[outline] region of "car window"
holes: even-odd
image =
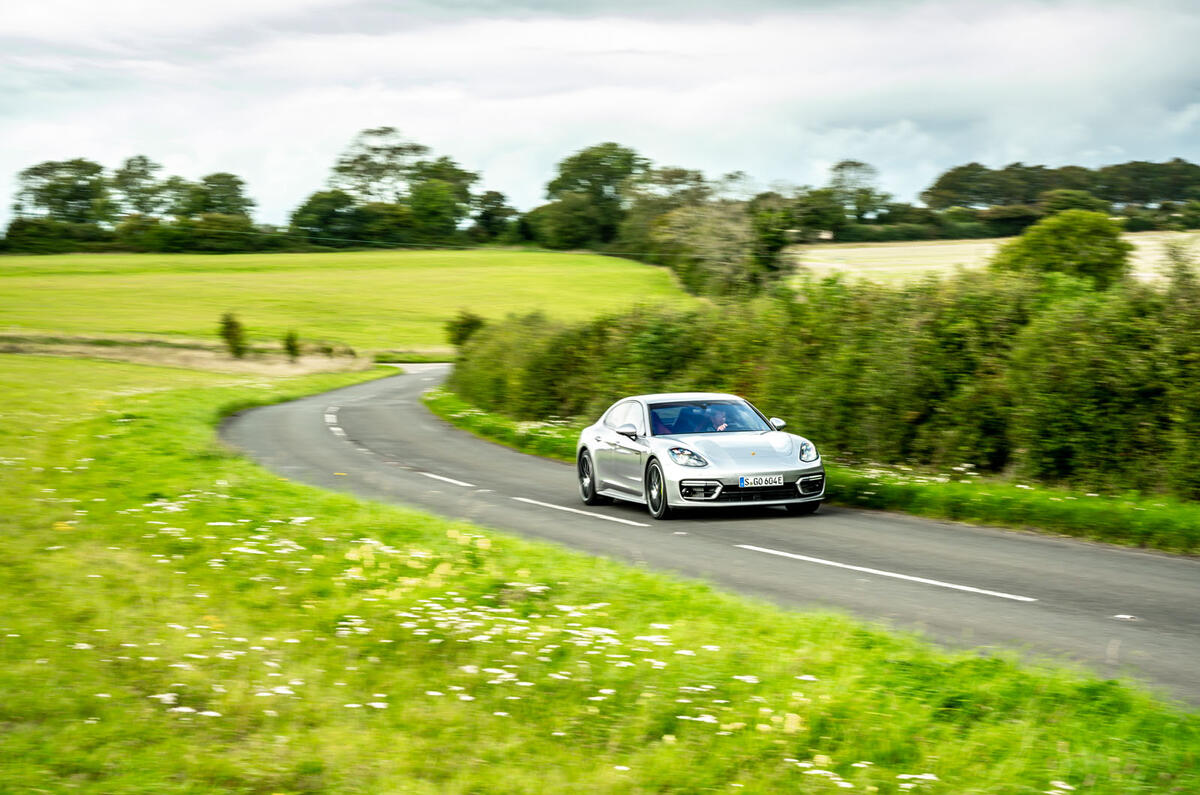
[[[630,404],[629,402],[622,402],[613,408],[606,416],[604,423],[607,427],[614,428],[614,429],[627,421],[623,418],[627,415]]]
[[[639,435],[645,435],[645,429],[644,414],[642,405],[635,401],[630,401],[626,416],[622,423],[630,423],[635,426]]]
[[[728,400],[682,401],[650,405],[651,431],[656,435],[745,431],[767,431],[772,429],[755,410],[743,401]]]
[[[625,424],[633,424],[641,436],[645,433],[642,408],[640,404],[635,401],[627,401],[620,404],[609,413],[605,421],[605,425],[614,429]]]

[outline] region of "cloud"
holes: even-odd
[[[1183,3],[1137,5],[1031,2],[978,5],[951,2],[760,4],[736,20],[716,5],[683,8],[672,18],[612,4],[576,6],[570,16],[541,3],[428,5],[318,0],[261,3],[246,11],[230,1],[142,18],[143,5],[125,0],[90,38],[78,20],[56,30],[45,11],[27,12],[14,27],[0,20],[13,42],[0,62],[0,192],[12,195],[12,173],[42,159],[87,156],[111,166],[130,154],[145,153],[188,178],[224,169],[246,177],[263,221],[279,222],[326,178],[331,162],[358,129],[387,123],[484,174],[485,187],[503,191],[526,209],[539,202],[556,161],[583,146],[611,139],[632,146],[657,162],[703,169],[712,175],[743,169],[763,182],[819,183],[835,161],[851,156],[878,166],[885,189],[910,200],[943,169],[975,159],[995,166],[1014,161],[1093,165],[1135,158],[1200,157],[1200,47],[1200,17]]]

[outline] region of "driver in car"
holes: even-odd
[[[709,415],[713,430],[718,431],[725,431],[728,427],[726,408],[721,405],[716,405],[709,408]]]

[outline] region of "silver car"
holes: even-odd
[[[746,400],[731,394],[707,393],[671,393],[634,396],[617,402],[594,424],[582,430],[577,446],[577,467],[581,498],[588,506],[616,499],[645,504],[653,518],[665,519],[678,509],[739,505],[782,505],[795,514],[812,514],[818,509],[825,492],[825,472],[817,448],[806,438],[783,432],[784,420],[767,418]]]

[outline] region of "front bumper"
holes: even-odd
[[[773,474],[783,474],[783,485],[775,486],[742,488],[739,484],[740,475],[736,476],[690,472],[668,477],[668,500],[671,507],[694,508],[751,504],[762,505],[781,505],[823,500],[825,492],[825,473],[822,465],[818,467]]]

